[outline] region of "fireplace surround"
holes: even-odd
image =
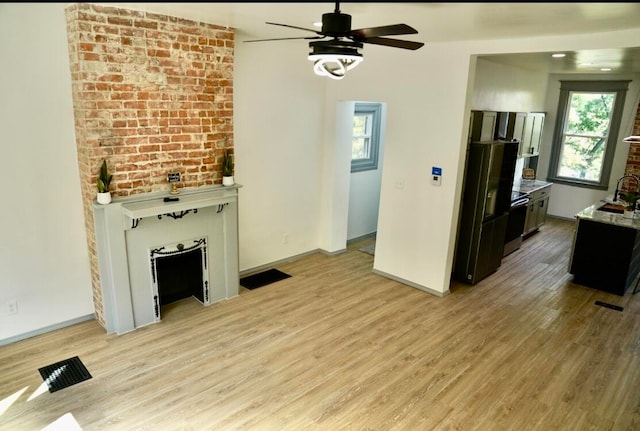
[[[211,186],[182,191],[177,197],[167,192],[150,193],[114,198],[111,203],[104,205],[93,203],[99,273],[107,332],[121,334],[161,320],[156,267],[157,257],[163,253],[176,254],[184,249],[202,248],[203,288],[202,295],[193,295],[205,306],[218,301],[236,296],[239,292],[238,235],[238,191],[241,186],[237,184],[233,186]]]

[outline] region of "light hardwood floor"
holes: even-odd
[[[372,273],[373,256],[357,251],[365,242],[350,243],[347,253],[335,256],[316,254],[276,267],[293,277],[253,291],[243,289],[239,297],[205,307],[190,299],[165,307],[162,322],[119,336],[106,334],[94,320],[1,347],[0,350],[0,413],[0,430],[39,430],[68,412],[84,430],[554,430],[640,430],[640,295],[627,294],[623,297],[575,285],[567,271],[573,222],[550,218],[539,233],[526,240],[521,249],[504,258],[500,270],[474,286],[453,283],[450,296],[439,298]],[[34,395],[42,381],[37,368],[78,355],[93,378],[57,392]],[[594,305],[596,299],[624,307],[622,312]],[[17,399],[7,407],[13,393]]]

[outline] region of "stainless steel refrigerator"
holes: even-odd
[[[497,270],[502,260],[507,223],[511,200],[512,188],[519,141],[492,141],[490,142],[472,142],[468,149],[461,211],[453,273],[455,279],[471,284],[475,284]]]

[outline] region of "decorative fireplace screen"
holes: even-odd
[[[163,306],[190,297],[194,297],[204,305],[209,304],[209,286],[207,262],[207,237],[199,239],[181,242],[174,245],[170,245],[154,248],[149,251],[152,283],[153,284],[154,314],[156,322],[161,319],[161,311]]]

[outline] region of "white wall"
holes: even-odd
[[[328,83],[327,109],[331,109],[332,101],[345,100],[376,100],[387,104],[387,122],[378,226],[374,267],[375,271],[436,291],[432,286],[440,286],[441,292],[444,278],[448,289],[447,259],[452,258],[449,243],[452,223],[457,174],[464,127],[469,55],[452,56],[445,44],[427,44],[424,48],[412,52],[377,46],[366,47],[365,61],[344,80],[350,82]],[[443,167],[442,187],[430,185],[431,166]]]
[[[2,186],[2,207],[0,217],[0,345],[25,334],[32,334],[61,323],[91,317],[94,311],[92,299],[89,264],[77,162],[64,4],[14,4],[0,4],[0,57],[4,66],[0,69],[0,120],[2,159],[0,182]],[[6,316],[6,301],[17,299],[19,313]]]
[[[324,104],[323,95],[324,81],[311,74],[312,63],[307,60],[306,44],[286,43],[244,44],[237,40],[236,45],[234,71],[234,148],[236,160],[235,181],[243,186],[239,191],[239,230],[240,270],[245,271],[318,248],[321,184],[323,124],[322,120]]]
[[[625,99],[624,110],[610,178],[608,190],[604,191],[559,184],[553,185],[548,208],[548,214],[560,217],[573,219],[577,213],[601,199],[614,193],[617,181],[625,172],[626,163],[630,144],[622,142],[623,138],[632,134],[634,121],[640,99],[640,75],[612,75],[608,74],[586,75],[569,75],[555,74],[550,76],[549,83],[546,93],[547,105],[544,109],[547,113],[540,150],[540,156],[538,168],[538,177],[543,178],[547,175],[551,152],[552,142],[557,116],[557,106],[560,90],[560,80],[631,80]]]
[[[531,71],[516,67],[501,64],[479,57],[476,62],[476,70],[474,84],[474,91],[471,105],[471,109],[478,110],[513,112],[535,112],[544,110],[548,77],[547,73]]]

